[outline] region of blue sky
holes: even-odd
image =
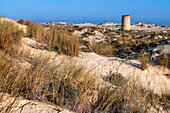
[[[133,24],[134,23],[140,21],[147,22],[145,23],[166,24],[170,24],[170,0],[0,0],[0,15],[2,15],[15,19],[22,19],[20,18],[28,19],[33,21],[42,22],[56,21],[77,22],[103,22],[107,21],[114,22],[119,22],[120,24],[121,19],[121,15],[127,14],[131,15]]]

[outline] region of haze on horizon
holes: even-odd
[[[121,21],[121,16],[125,14],[127,14],[131,15],[132,19],[132,23],[135,23],[141,21],[146,23],[159,24],[166,24],[170,25],[170,0],[116,0],[28,0],[0,0],[0,16],[6,16],[13,19],[20,19],[31,20],[37,22],[63,21],[68,22],[89,22],[94,23],[111,22],[115,22],[120,23]]]

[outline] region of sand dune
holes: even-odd
[[[115,73],[119,73],[123,76],[132,81],[134,81],[145,88],[153,90],[156,93],[166,92],[170,93],[170,83],[170,79],[165,75],[170,73],[169,69],[165,69],[161,66],[157,66],[149,65],[147,70],[143,71],[140,67],[140,62],[137,60],[128,60],[122,59],[115,57],[106,57],[98,55],[94,53],[82,52],[80,52],[80,54],[78,58],[77,57],[73,58],[77,60],[80,62],[88,69],[92,69],[93,76],[95,76],[100,79],[101,79],[106,76],[108,76],[110,72]],[[57,62],[63,58],[68,56],[63,55],[59,55],[55,52],[50,52],[45,50],[35,49],[31,47],[35,47],[35,45],[36,41],[32,39],[28,38],[23,38],[24,46],[25,49],[23,50],[29,51],[34,58],[34,56],[41,57],[49,57],[53,63]]]

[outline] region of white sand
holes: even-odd
[[[170,93],[170,87],[167,86],[170,86],[170,81],[165,74],[169,74],[170,72],[170,70],[166,69],[165,69],[161,66],[155,66],[149,65],[148,69],[144,71],[140,69],[140,62],[136,60],[124,60],[119,58],[113,57],[106,57],[98,55],[94,53],[87,53],[81,52],[80,55],[85,61],[85,66],[90,67],[94,67],[94,70],[93,70],[96,76],[101,77],[107,76],[110,73],[108,72],[119,73],[126,78],[136,82],[136,83],[141,85],[146,88],[151,89],[155,91],[155,93],[159,93],[163,91]]]
[[[67,110],[69,109],[59,107],[59,106],[52,105],[45,103],[35,101],[31,100],[29,100],[20,98],[18,99],[14,102],[14,103],[12,107],[12,113],[59,113],[58,111],[62,111],[60,113],[74,113],[74,112]],[[10,103],[11,104],[14,100],[14,98],[9,96],[10,95],[6,94],[2,97],[4,97],[2,101],[2,103],[0,103],[0,110],[3,106],[5,109],[7,105],[8,107]],[[2,110],[1,112],[3,112]]]

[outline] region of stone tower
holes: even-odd
[[[125,31],[131,30],[131,22],[130,15],[123,15],[122,17],[122,21],[121,28],[124,32]]]

